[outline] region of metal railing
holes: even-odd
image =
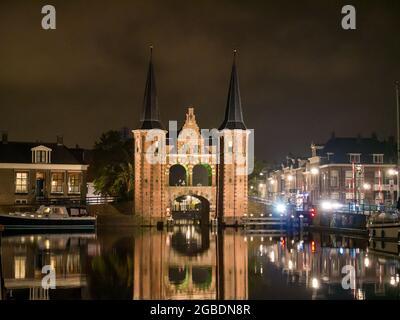
[[[91,205],[100,204],[113,203],[118,202],[121,198],[114,196],[97,196],[93,197],[83,197],[85,198],[77,197],[54,198],[36,198],[33,204],[38,205]]]
[[[349,203],[347,204],[342,206],[332,211],[335,211],[333,212],[344,213],[360,214],[369,215],[375,213],[395,213],[396,211],[396,207],[392,205],[387,205],[365,204],[359,204]]]

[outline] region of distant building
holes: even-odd
[[[397,177],[396,152],[394,140],[380,141],[374,136],[370,138],[355,137],[345,138],[332,136],[326,144],[311,144],[311,157],[305,160],[297,160],[271,173],[269,177],[269,197],[274,198],[280,197],[288,198],[297,194],[306,194],[312,203],[327,199],[337,200],[343,203],[354,202],[369,204],[385,204],[394,203],[397,198]]]
[[[8,135],[4,132],[0,144],[0,205],[23,204],[30,204],[42,199],[53,199],[77,197],[86,198],[86,175],[88,166],[84,158],[84,153],[83,149],[75,148],[69,148],[64,145],[62,137],[57,137],[57,143],[27,142],[12,142],[8,141]]]

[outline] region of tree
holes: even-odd
[[[126,199],[130,199],[133,194],[134,177],[133,164],[134,150],[133,139],[124,137],[121,132],[112,130],[102,134],[98,142],[95,143],[92,163],[89,168],[91,174],[94,180],[94,185],[96,192],[105,195],[117,196]]]
[[[273,166],[264,160],[261,160],[255,159],[253,172],[250,174],[248,178],[249,182],[248,184],[250,188],[249,193],[249,195],[258,196],[259,194],[258,190],[258,186],[260,182],[264,182],[265,184],[267,177],[267,173],[271,168]]]

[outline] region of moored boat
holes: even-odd
[[[400,218],[398,214],[388,214],[382,213],[369,219],[367,224],[367,228],[369,232],[369,237],[372,239],[378,239],[388,241],[392,241],[396,242],[400,241]]]
[[[14,212],[6,214],[0,214],[0,225],[3,225],[5,230],[55,230],[64,229],[73,230],[86,230],[95,229],[97,220],[95,216],[90,216],[85,207],[71,207],[51,205],[49,206],[42,205],[36,212]]]

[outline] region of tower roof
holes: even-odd
[[[229,89],[224,121],[219,128],[219,130],[228,129],[238,129],[247,130],[243,120],[240,91],[239,86],[239,80],[237,72],[236,59],[237,52],[234,49],[234,55],[232,68]]]
[[[152,57],[152,47],[150,47],[150,58],[148,71],[145,90],[143,104],[143,113],[141,119],[142,124],[140,129],[164,129],[164,128],[160,120],[158,105],[156,85]]]

